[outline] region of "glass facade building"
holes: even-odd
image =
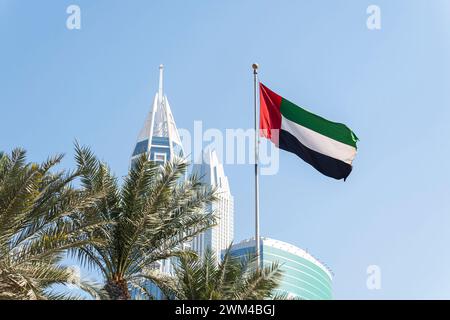
[[[152,107],[146,118],[143,126],[138,136],[131,158],[131,166],[133,166],[134,161],[143,154],[147,154],[150,160],[163,164],[176,156],[183,156],[183,149],[181,140],[167,97],[163,91],[163,67],[161,64],[160,69],[159,89],[154,98]],[[177,259],[174,258],[157,261],[150,268],[156,270],[166,275],[171,275],[174,271],[173,266]],[[148,291],[152,294],[155,299],[164,299],[164,296],[159,288],[150,282],[148,286]],[[185,243],[182,248],[188,248],[191,244]],[[139,295],[133,291],[133,295],[136,299]]]
[[[280,287],[276,289],[274,293],[286,294],[290,298],[310,300],[332,300],[332,272],[321,262],[306,251],[295,246],[281,241],[267,238],[260,238],[260,250],[263,264],[268,264],[278,261],[283,272],[283,278]],[[249,239],[232,246],[232,256],[244,257],[255,252],[255,239]]]
[[[192,240],[192,249],[202,256],[207,248],[212,249],[216,254],[217,261],[220,261],[220,257],[222,250],[227,249],[233,240],[234,230],[234,200],[230,190],[227,176],[225,174],[223,166],[220,162],[216,151],[212,149],[202,151],[202,158],[200,162],[195,164],[193,168],[193,172],[200,176],[203,183],[217,190],[217,200],[206,209],[207,213],[213,212],[217,218],[217,225],[199,235]]]

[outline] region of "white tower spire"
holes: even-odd
[[[182,147],[181,139],[177,129],[171,109],[167,98],[164,94],[164,67],[161,63],[159,67],[159,86],[154,98],[152,108],[147,117],[143,127],[138,137],[132,156],[132,161],[142,153],[148,153],[149,159],[160,162],[164,162],[183,152]]]
[[[159,98],[158,100],[159,104],[161,104],[163,100],[163,76],[164,66],[161,64],[159,67],[160,72],[159,79],[159,89],[158,94]]]

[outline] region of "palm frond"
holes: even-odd
[[[62,171],[54,172],[54,167],[59,164],[64,155],[57,155],[49,158],[41,164],[27,163],[25,150],[17,149],[9,155],[3,153],[0,162],[0,299],[34,299],[38,300],[55,298],[59,295],[50,293],[49,287],[58,284],[66,284],[71,274],[64,268],[57,265],[68,249],[91,245],[98,245],[102,244],[102,239],[95,237],[96,232],[105,225],[105,221],[99,219],[95,216],[85,214],[97,206],[101,193],[86,192],[75,189],[72,184],[78,176],[77,172]]]
[[[184,159],[176,157],[162,166],[154,162],[148,160],[148,155],[144,154],[134,160],[128,174],[124,179],[122,187],[118,185],[117,180],[111,174],[107,165],[98,160],[89,148],[83,147],[76,142],[75,147],[77,170],[80,174],[83,192],[96,193],[102,192],[104,196],[95,207],[84,212],[110,223],[96,231],[94,235],[104,240],[102,245],[91,244],[78,249],[71,250],[72,255],[78,257],[82,264],[101,271],[111,298],[123,298],[128,296],[123,284],[128,281],[129,288],[146,297],[145,282],[150,280],[152,274],[148,268],[160,260],[171,258],[185,259],[189,254],[183,251],[184,244],[200,233],[213,226],[216,221],[213,214],[208,214],[207,209],[215,199],[215,190],[208,189],[200,182],[197,176],[185,177],[189,165]]]
[[[253,254],[246,257],[235,257],[231,255],[231,245],[225,252],[221,262],[217,261],[216,254],[209,249],[205,251],[203,257],[188,257],[179,259],[175,269],[175,282],[178,286],[173,291],[178,299],[182,300],[186,299],[191,300],[214,300],[218,299],[227,300],[247,300],[272,298],[276,297],[275,290],[280,283],[282,276],[279,264],[275,263],[266,266],[260,270],[256,270],[256,260]]]

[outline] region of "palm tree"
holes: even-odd
[[[81,184],[83,189],[90,193],[103,193],[102,202],[88,213],[112,223],[105,226],[95,233],[96,237],[101,238],[106,245],[89,244],[75,252],[83,265],[97,268],[103,274],[106,289],[111,299],[127,300],[131,298],[130,289],[143,291],[146,287],[139,285],[148,280],[156,283],[166,280],[151,267],[159,261],[173,257],[183,257],[193,255],[183,249],[183,244],[215,224],[214,214],[205,214],[205,208],[215,199],[215,191],[205,187],[196,175],[185,177],[188,165],[184,160],[177,158],[160,165],[147,159],[147,155],[143,155],[134,162],[124,180],[123,185],[119,186],[117,178],[112,175],[107,165],[95,157],[90,149],[76,144],[76,161],[82,174]]]
[[[161,286],[167,296],[182,300],[248,300],[273,299],[284,298],[280,295],[275,295],[274,291],[279,285],[282,278],[282,273],[277,262],[265,266],[255,271],[256,259],[255,255],[249,255],[245,257],[238,257],[232,256],[230,252],[231,245],[226,251],[221,262],[217,262],[216,255],[212,250],[207,249],[202,258],[197,256],[185,256],[179,259],[174,278]]]
[[[92,231],[103,223],[95,217],[82,215],[84,210],[94,205],[98,200],[98,195],[77,190],[70,185],[78,177],[78,173],[62,171],[53,174],[50,170],[62,160],[62,155],[50,158],[42,164],[26,163],[26,152],[21,149],[16,149],[9,155],[0,152],[0,299],[50,299],[68,297],[64,294],[53,291],[52,286],[56,284],[73,284],[77,282],[70,268],[61,266],[60,263],[66,251],[90,243],[99,243],[92,235]],[[92,293],[96,292],[94,288],[81,282],[80,286]]]

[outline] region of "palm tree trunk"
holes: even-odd
[[[125,280],[121,279],[115,280],[117,279],[111,279],[107,281],[107,282],[104,289],[105,289],[109,296],[111,300],[130,300],[131,296],[129,292],[127,283]]]

